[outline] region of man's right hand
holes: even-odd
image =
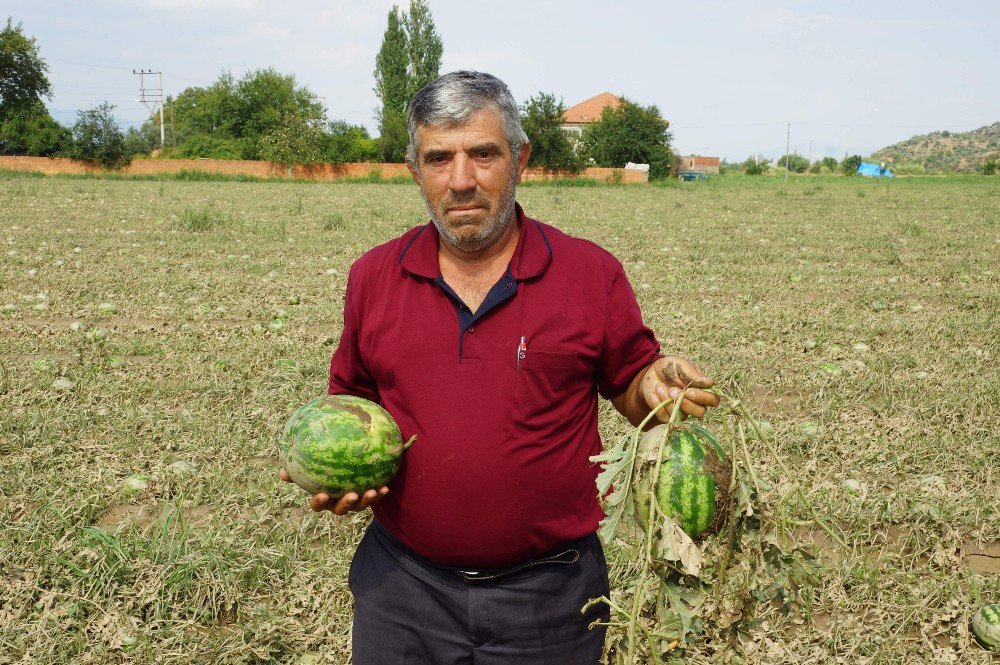
[[[317,512],[328,510],[339,516],[343,516],[350,511],[360,511],[364,510],[380,500],[390,492],[386,485],[377,490],[370,489],[360,496],[355,492],[349,492],[339,498],[335,498],[326,493],[318,493],[312,496],[310,503],[310,508]],[[286,482],[293,482],[283,468],[278,471],[281,479]]]

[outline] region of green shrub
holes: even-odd
[[[894,165],[890,168],[895,175],[922,175],[926,174],[926,169],[922,164],[910,162],[911,163],[902,163]]]
[[[807,158],[795,154],[784,155],[777,160],[776,167],[780,170],[786,170],[786,161],[787,163],[787,170],[797,173],[804,173],[809,166],[809,162]]]
[[[244,154],[244,142],[239,139],[223,137],[211,134],[195,134],[188,137],[179,148],[176,154],[180,158],[242,159]]]
[[[115,106],[106,102],[89,110],[78,111],[78,118],[73,128],[72,157],[94,160],[105,168],[114,169],[126,166],[131,162],[131,156],[126,153],[125,137],[112,114]]]
[[[855,175],[863,160],[860,155],[854,155],[843,158],[845,159],[840,164],[840,168],[845,175]]]
[[[770,168],[768,161],[760,157],[756,157],[750,156],[743,164],[744,172],[748,175],[762,175],[767,173]]]

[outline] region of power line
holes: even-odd
[[[140,100],[152,115],[158,108],[160,119],[161,149],[165,149],[165,128],[163,108],[164,102],[164,93],[162,79],[162,72],[154,72],[151,70],[141,70],[137,71],[133,69],[133,74],[140,77]],[[147,87],[145,83],[145,77],[154,75],[158,77],[159,88]]]

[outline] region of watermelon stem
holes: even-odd
[[[409,440],[403,444],[402,449],[404,451],[408,449],[415,441],[417,439],[417,435],[412,435]]]
[[[652,567],[652,550],[654,527],[658,520],[657,513],[661,512],[654,492],[649,498],[649,514],[645,526],[644,551],[644,564],[640,569],[639,578],[636,583],[636,591],[633,597],[633,607],[627,631],[628,641],[626,662],[631,663],[638,662],[635,657],[636,641],[636,629],[640,628],[646,633],[650,643],[652,653],[656,653],[652,636],[638,621],[645,598],[644,590],[647,576]],[[663,456],[663,448],[680,422],[681,405],[685,396],[685,389],[679,394],[674,402],[667,429],[659,443],[652,478],[658,479]],[[667,399],[650,412],[635,430],[640,433],[652,416],[672,400]],[[628,483],[626,487],[630,487],[637,456],[635,456],[630,470]],[[670,523],[662,528],[670,528]],[[663,515],[668,519],[673,519]]]

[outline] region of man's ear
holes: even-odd
[[[406,166],[410,173],[414,181],[418,186],[421,184],[420,179],[419,172],[414,164],[410,160],[406,160]]]
[[[524,170],[527,166],[531,151],[531,143],[526,140],[522,147],[517,166],[518,170],[518,182],[520,184]]]

